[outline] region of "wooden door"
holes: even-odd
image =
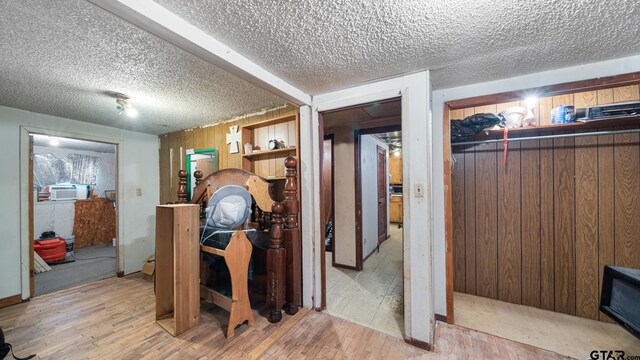
[[[387,197],[388,191],[386,183],[387,176],[386,165],[386,150],[379,146],[377,146],[377,180],[378,212],[378,244],[382,243],[387,237]]]

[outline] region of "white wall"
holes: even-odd
[[[94,194],[98,196],[104,197],[104,190],[115,190],[116,180],[116,155],[113,153],[109,153],[99,152],[68,149],[58,147],[40,146],[34,146],[34,153],[45,154],[50,153],[60,159],[64,159],[68,154],[78,154],[92,156],[100,158],[97,174],[96,183],[94,187]]]
[[[157,136],[139,133],[62,118],[44,115],[6,107],[0,107],[0,142],[4,146],[0,154],[0,163],[4,170],[0,186],[0,227],[3,231],[0,241],[0,299],[22,293],[23,299],[29,296],[29,260],[28,217],[28,196],[32,196],[28,184],[28,142],[27,129],[39,129],[52,135],[83,138],[107,142],[118,143],[118,233],[120,244],[119,252],[120,258],[119,269],[127,273],[138,271],[144,259],[154,252],[155,222],[155,206],[159,201],[159,157]],[[136,188],[142,189],[142,196],[136,196]]]
[[[616,75],[640,71],[640,56],[634,56],[625,58],[548,71],[489,82],[482,83],[434,91],[432,95],[433,123],[433,186],[432,190],[433,198],[434,230],[434,272],[435,294],[435,312],[442,315],[446,315],[446,299],[445,242],[444,207],[443,148],[443,112],[444,104],[448,101],[504,92],[528,89],[551,85]]]
[[[388,174],[388,145],[372,135],[362,135],[360,139],[361,173],[362,224],[363,259],[370,255],[377,248],[378,242],[378,205],[377,188],[378,172],[377,149],[378,145],[386,151],[385,169],[383,173]],[[385,213],[387,228],[386,233],[389,234],[389,226],[388,217]],[[386,190],[387,199],[387,213],[389,206],[389,194]],[[389,187],[388,180],[388,176],[386,176],[386,185],[385,190]]]
[[[35,239],[39,238],[42,233],[46,231],[54,231],[59,235],[66,239],[73,234],[73,229],[75,213],[75,200],[71,200],[69,201],[54,201],[34,202],[34,237]]]
[[[356,212],[355,193],[355,171],[354,167],[355,159],[354,143],[355,143],[353,131],[352,127],[340,127],[332,129],[334,136],[334,152],[333,156],[334,166],[334,210],[335,220],[333,225],[334,233],[335,264],[356,267],[356,237],[355,216]]]

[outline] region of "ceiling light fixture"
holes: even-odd
[[[55,139],[57,138],[51,137],[49,143],[50,146],[54,146],[55,147],[59,146],[59,140]]]
[[[129,102],[130,98],[126,95],[118,93],[115,93],[116,101],[117,105],[116,108],[118,111],[118,115],[122,115],[123,113],[132,118],[138,117],[138,111],[132,107]]]

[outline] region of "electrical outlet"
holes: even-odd
[[[424,198],[424,184],[422,183],[416,183],[415,186],[415,197],[418,198]]]
[[[142,189],[140,188],[136,188],[136,196],[142,196]]]

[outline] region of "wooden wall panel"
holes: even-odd
[[[640,154],[638,146],[640,136],[636,133],[630,134],[614,135],[614,176],[615,198],[614,204],[615,218],[615,266],[636,267],[640,260],[640,243],[638,239],[640,232],[640,199],[636,195],[640,190]]]
[[[466,280],[465,289],[467,294],[476,294],[476,215],[475,217],[476,205],[475,178],[475,153],[473,148],[464,152],[464,172],[465,176],[464,187],[464,204],[465,206],[463,215],[465,220],[465,264]]]
[[[521,237],[522,257],[522,296],[521,303],[525,305],[540,307],[541,233],[540,214],[540,146],[538,139],[521,142],[521,181],[522,215],[521,219],[522,231]]]
[[[551,124],[551,112],[553,107],[552,102],[552,98],[547,97],[545,98],[540,98],[538,104],[539,102],[539,107],[540,111],[538,115],[539,123],[541,125],[547,125]]]
[[[498,298],[500,300],[518,304],[521,303],[521,287],[522,283],[521,272],[522,255],[521,250],[521,213],[520,142],[513,142],[508,144],[506,163],[501,155],[497,161],[498,207],[498,215],[497,219],[498,231]],[[502,154],[504,150],[503,143],[497,145],[498,154]]]
[[[613,97],[613,90],[611,89],[603,89],[597,91],[597,96],[598,104],[602,105],[605,104],[609,104],[614,102]]]
[[[554,187],[556,191],[555,197],[554,216],[555,260],[555,311],[571,314],[575,314],[575,212],[575,189],[574,178],[575,174],[574,139],[569,138],[565,139],[554,139]]]
[[[272,110],[264,114],[252,116],[244,119],[217,124],[166,134],[160,136],[160,181],[161,185],[160,194],[161,204],[177,201],[177,172],[185,167],[187,149],[215,148],[218,150],[218,168],[222,169],[232,167],[241,168],[241,153],[229,154],[229,147],[226,143],[226,134],[229,133],[229,128],[234,125],[242,126],[282,116],[298,113],[298,108],[289,104],[286,108]],[[282,129],[283,137],[287,137],[291,142],[291,133],[295,133],[295,129]],[[272,172],[280,171],[275,166]],[[238,145],[242,148],[242,142]]]
[[[614,148],[612,135],[603,135],[597,137],[598,145],[598,155],[597,159],[598,167],[598,237],[599,241],[598,246],[598,289],[602,289],[603,271],[605,265],[613,265],[615,262],[614,256],[615,240],[615,231],[614,226],[615,222],[614,201],[615,197],[614,176]],[[612,322],[604,313],[599,312],[599,319]],[[601,130],[612,130],[612,128],[605,128]]]
[[[613,89],[613,97],[614,103],[619,103],[632,101],[636,101],[640,98],[639,89],[638,85],[633,85],[629,86],[618,87]]]
[[[476,219],[476,294],[482,296],[497,299],[498,292],[497,275],[497,254],[498,250],[497,233],[497,224],[496,220],[498,208],[497,194],[497,153],[495,144],[482,144],[477,147],[476,154],[476,170],[481,169],[483,171],[476,171],[476,180],[475,184],[476,194],[476,207],[475,211]]]
[[[555,253],[554,244],[554,206],[555,190],[553,184],[553,175],[554,171],[553,160],[553,140],[540,140],[540,226],[540,249],[541,253],[540,272],[540,308],[552,311],[555,307],[555,297],[554,293],[555,289],[554,276]]]
[[[597,154],[597,137],[575,137],[575,217],[576,221],[575,228],[575,261],[576,280],[576,315],[587,318],[598,319],[599,289],[593,285],[598,283],[598,188],[597,175],[598,171]]]
[[[466,275],[465,270],[466,263],[465,218],[464,214],[465,208],[465,199],[464,195],[465,189],[465,176],[464,153],[452,154],[452,184],[453,222],[454,256],[454,291],[465,292],[466,287],[466,283],[465,279]]]

